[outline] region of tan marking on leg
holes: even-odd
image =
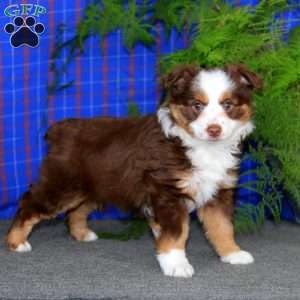
[[[156,241],[157,252],[160,253],[166,253],[174,249],[183,250],[185,249],[186,242],[188,238],[189,230],[189,225],[187,220],[182,223],[182,231],[181,235],[177,238],[175,238],[171,236],[166,233],[161,232],[161,234],[157,240]]]
[[[222,207],[215,203],[212,205],[208,204],[197,211],[198,217],[203,223],[206,232],[206,236],[213,246],[219,256],[225,256],[229,254],[240,250],[239,246],[235,243],[233,225],[230,216],[223,211]]]
[[[24,196],[27,198],[22,198],[19,210],[11,227],[6,237],[6,242],[8,246],[11,250],[16,250],[20,245],[25,243],[34,226],[42,220],[49,219],[54,217],[61,212],[65,212],[70,209],[77,207],[85,198],[81,195],[72,195],[66,196],[65,201],[61,201],[57,203],[57,207],[52,212],[48,214],[41,214],[38,207],[35,207],[34,203],[32,203],[32,199],[31,195]],[[45,206],[46,210],[47,212],[47,206]]]
[[[68,222],[70,233],[76,240],[81,241],[85,240],[87,235],[90,231],[90,230],[87,223],[87,218],[90,213],[97,208],[97,204],[90,202],[84,202],[84,203],[74,210],[68,213]]]
[[[156,240],[157,239],[158,239],[160,235],[161,231],[161,226],[156,222],[152,219],[149,219],[148,222],[149,225]]]
[[[194,272],[193,266],[189,262],[186,256],[185,251],[185,246],[188,236],[188,230],[189,228],[187,220],[182,225],[182,231],[180,236],[176,237],[169,235],[171,234],[163,233],[163,228],[159,237],[156,241],[157,249],[157,259],[161,268],[162,272],[167,276],[182,277],[188,278],[193,276]]]
[[[32,217],[32,218],[21,223],[19,220],[16,220],[6,236],[6,242],[9,248],[9,249],[14,250],[21,244],[23,244],[27,239],[33,228],[33,226],[40,222],[41,218],[39,217]]]

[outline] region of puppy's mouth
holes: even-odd
[[[218,141],[222,140],[222,137],[218,136],[217,137],[213,137],[209,136],[207,139],[207,141],[215,142]]]
[[[225,138],[221,136],[215,137],[209,137],[211,136],[208,137],[201,140],[209,143],[214,143],[221,142],[227,139],[225,139]]]

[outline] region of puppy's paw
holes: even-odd
[[[74,239],[78,241],[85,242],[89,242],[96,241],[98,238],[97,234],[91,230],[89,229],[86,229],[82,230],[74,230],[70,232]]]
[[[254,262],[254,258],[253,257],[249,252],[243,251],[242,250],[240,251],[234,252],[226,256],[221,257],[221,261],[225,263],[234,264],[232,265],[243,264],[250,264]]]
[[[90,230],[89,229],[83,237],[82,241],[86,242],[90,242],[95,241],[99,238],[98,237],[96,233]]]
[[[167,253],[158,254],[157,257],[159,263],[164,275],[168,276],[179,277],[188,278],[193,276],[194,272],[194,270],[192,266],[188,261],[185,254],[185,251],[181,250],[176,250],[174,249]]]
[[[29,242],[28,241],[24,241],[26,242],[20,244],[15,248],[9,248],[13,251],[21,253],[29,252],[33,249],[32,248]]]

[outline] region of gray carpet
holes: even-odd
[[[278,299],[300,299],[300,227],[292,224],[284,224],[277,226],[270,223],[266,225],[262,231],[253,235],[245,235],[236,237],[242,248],[251,252],[256,260],[253,265],[243,266],[234,266],[221,263],[206,241],[197,223],[193,223],[191,227],[191,234],[187,250],[188,256],[197,273],[190,279],[180,279],[165,277],[161,272],[154,256],[154,246],[150,234],[145,236],[141,239],[127,242],[105,240],[101,240],[91,243],[78,243],[69,236],[63,222],[55,222],[44,223],[35,230],[30,239],[34,252],[23,254],[10,253],[5,247],[2,239],[0,245],[0,299],[105,299],[109,300],[122,299],[208,299],[247,299],[251,300]],[[92,222],[91,227],[96,231],[119,229],[121,225],[117,222]],[[1,221],[0,226],[0,234],[2,238],[8,227],[8,223]]]

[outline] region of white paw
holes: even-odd
[[[228,263],[236,265],[237,264],[250,264],[254,262],[254,259],[252,255],[248,252],[244,251],[241,250],[241,251],[234,252],[226,256],[221,257],[221,261],[225,263]]]
[[[188,261],[185,255],[185,251],[181,250],[176,250],[174,249],[167,253],[158,254],[157,257],[158,261],[163,272],[165,276],[181,277],[188,278],[193,276],[194,272],[194,270],[192,266]]]
[[[26,242],[19,244],[17,248],[14,251],[21,253],[25,252],[29,252],[33,249],[32,248],[29,242],[28,241],[24,241]]]
[[[94,241],[98,239],[98,237],[96,233],[90,230],[86,233],[86,234],[82,240],[82,241],[87,242],[89,242]]]

